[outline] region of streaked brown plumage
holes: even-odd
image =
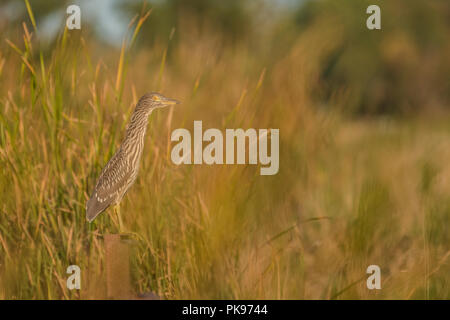
[[[176,100],[167,98],[158,93],[152,92],[142,96],[136,106],[126,130],[126,134],[124,139],[118,150],[109,161],[102,171],[91,196],[86,205],[86,218],[90,222],[111,205],[118,205],[125,194],[134,182],[138,173],[140,160],[144,145],[144,140],[149,116],[154,109],[180,103]]]

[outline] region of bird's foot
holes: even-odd
[[[118,234],[120,237],[120,239],[125,241],[136,240],[140,241],[143,240],[143,237],[137,233],[129,231],[125,231],[121,230]]]

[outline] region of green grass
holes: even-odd
[[[312,102],[309,81],[316,78],[320,59],[307,44],[314,34],[305,34],[286,57],[267,66],[244,48],[218,48],[213,35],[198,35],[200,41],[192,42],[191,30],[179,31],[180,43],[168,52],[168,43],[158,43],[150,49],[140,49],[125,45],[121,50],[103,50],[82,33],[65,31],[53,46],[44,50],[33,32],[24,29],[25,38],[11,39],[0,44],[0,274],[0,299],[60,299],[101,298],[105,296],[104,269],[104,246],[99,235],[116,230],[108,212],[102,213],[91,226],[85,220],[85,204],[101,169],[120,143],[127,120],[137,99],[145,92],[158,90],[183,102],[179,108],[152,114],[139,178],[125,198],[121,209],[126,229],[141,235],[132,247],[132,285],[136,292],[152,291],[168,299],[203,298],[272,299],[449,299],[450,201],[450,131],[447,117],[400,120],[387,119],[346,121],[336,113],[317,111]],[[193,120],[202,120],[205,128],[280,128],[280,172],[274,176],[260,176],[257,166],[173,165],[170,159],[170,133],[181,126],[192,130]],[[366,267],[372,264],[380,265],[382,272],[382,291],[370,291],[365,287]],[[82,291],[66,290],[66,267],[75,263],[82,268]],[[131,43],[139,35],[130,31]],[[331,44],[324,38],[322,51]],[[144,14],[134,25],[143,24]]]

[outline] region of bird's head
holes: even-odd
[[[158,108],[161,108],[172,105],[179,104],[180,102],[174,99],[171,99],[164,96],[163,95],[156,92],[150,92],[141,97],[138,103],[138,105],[140,105],[146,109],[151,110]]]

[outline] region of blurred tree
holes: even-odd
[[[206,28],[213,28],[212,32],[219,32],[232,42],[237,41],[247,36],[251,28],[251,17],[246,6],[248,0],[166,0],[150,2],[153,11],[150,18],[143,27],[142,33],[146,43],[150,43],[158,38],[162,38],[166,39],[171,32],[173,28],[179,29],[183,19],[189,20],[190,27],[197,28],[201,33]],[[142,5],[141,1],[133,2],[121,2],[119,7],[131,13],[139,12]]]
[[[442,106],[450,107],[450,85],[448,75],[450,71],[450,18],[450,2],[443,0],[420,1],[422,0],[376,1],[381,9],[381,30],[367,30],[366,25],[366,8],[375,1],[319,0],[321,1],[311,1],[298,9],[294,16],[294,21],[298,29],[297,37],[315,23],[320,23],[323,28],[339,29],[342,34],[338,45],[326,58],[322,64],[320,87],[316,88],[317,99],[329,101],[331,96],[341,89],[346,89],[350,97],[346,102],[346,110],[353,114],[406,113],[423,110],[430,107]]]
[[[0,7],[0,12],[3,12],[2,17],[10,23],[18,23],[24,21],[29,22],[28,15],[26,8],[25,2],[18,0],[2,0]],[[40,24],[51,13],[57,10],[65,8],[68,4],[67,5],[68,1],[64,0],[33,0],[29,2],[32,7],[33,13],[37,24]]]

